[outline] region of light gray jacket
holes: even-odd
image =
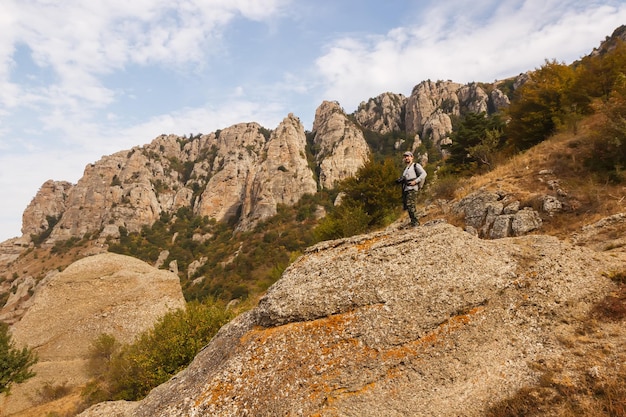
[[[413,163],[406,166],[404,170],[402,175],[405,180],[403,184],[403,191],[418,190],[423,187],[426,179],[427,173],[419,163]],[[415,180],[415,185],[409,185],[413,183]]]

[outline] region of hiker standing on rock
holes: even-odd
[[[419,225],[419,221],[417,215],[417,196],[419,189],[423,187],[427,174],[423,167],[414,161],[413,152],[407,151],[403,155],[403,159],[406,165],[401,177],[396,180],[396,182],[402,185],[403,208],[408,211],[410,222],[409,226],[414,227]]]

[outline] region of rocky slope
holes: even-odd
[[[236,416],[248,415],[387,416],[482,416],[490,405],[537,379],[544,364],[560,362],[567,369],[573,359],[564,340],[572,340],[593,305],[616,287],[604,274],[625,268],[625,253],[598,252],[569,244],[547,236],[528,236],[485,241],[443,222],[432,222],[416,229],[387,231],[319,244],[309,249],[264,296],[257,307],[226,325],[186,370],[153,391],[140,403],[102,403],[82,413],[82,417],[111,416],[179,416],[202,415]],[[608,352],[605,358],[596,358],[594,364],[601,375],[612,372],[611,355],[618,355],[625,336],[623,329],[602,335],[602,341]]]
[[[28,346],[38,354],[39,361],[33,368],[37,375],[23,384],[12,387],[10,396],[0,396],[0,415],[5,416],[30,408],[37,403],[39,393],[46,384],[55,387],[63,386],[69,390],[83,386],[89,379],[86,368],[90,345],[103,333],[110,334],[123,343],[128,343],[144,331],[152,327],[166,312],[184,307],[184,300],[178,277],[170,272],[157,269],[131,257],[107,253],[84,258],[72,264],[63,271],[48,274],[31,299],[26,313],[11,329],[13,339],[17,346]]]

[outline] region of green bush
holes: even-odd
[[[10,392],[11,385],[22,383],[35,375],[31,368],[37,361],[37,355],[30,349],[25,347],[21,349],[16,348],[9,332],[9,328],[7,324],[0,322],[0,394]]]
[[[572,117],[570,113],[576,112],[577,108],[571,94],[573,85],[575,81],[575,72],[572,67],[552,61],[547,61],[542,67],[530,74],[530,80],[517,90],[507,112],[510,119],[506,129],[506,134],[517,149],[521,151],[541,142],[556,132],[557,128],[564,124]]]
[[[343,202],[321,221],[315,230],[316,237],[320,240],[330,240],[337,239],[363,233],[367,231],[372,218],[365,210],[364,205],[350,200]]]
[[[390,157],[382,161],[371,160],[358,170],[354,177],[347,178],[339,184],[338,188],[342,196],[340,204],[331,208],[327,216],[321,220],[315,230],[316,237],[321,240],[333,239],[350,236],[366,232],[389,224],[399,217],[401,206],[401,188],[394,182],[401,172],[401,168]]]
[[[586,164],[590,169],[598,173],[605,175],[610,182],[619,183],[626,181],[626,119],[624,115],[626,115],[626,77],[622,76],[619,80],[608,101],[601,106],[599,110],[602,116],[602,122],[592,136],[593,152],[592,156],[587,159]]]
[[[120,346],[111,335],[101,335],[92,345],[89,370],[93,379],[83,394],[87,401],[95,402],[105,400],[137,400],[142,398],[153,388],[166,381],[189,364],[200,350],[206,345],[222,326],[228,322],[235,314],[220,303],[207,303],[189,302],[185,309],[168,313],[150,330],[142,334],[137,341],[129,345]]]
[[[451,135],[452,143],[444,147],[449,152],[449,156],[446,161],[447,166],[454,166],[455,172],[467,171],[471,173],[475,171],[482,166],[492,169],[496,153],[502,144],[504,136],[503,132],[505,124],[500,115],[487,116],[485,113],[468,113],[463,119],[455,132]]]

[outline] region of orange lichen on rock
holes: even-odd
[[[358,251],[361,252],[369,250],[374,244],[384,239],[387,236],[378,236],[371,238],[357,244],[355,246]]]
[[[330,407],[335,400],[348,395],[358,395],[375,387],[379,382],[396,378],[403,374],[397,369],[405,362],[418,360],[431,347],[444,341],[446,336],[470,323],[472,317],[484,307],[477,307],[462,315],[454,316],[420,338],[400,345],[387,348],[371,347],[359,337],[351,336],[358,327],[361,313],[357,310],[304,322],[297,322],[271,328],[255,328],[241,338],[239,348],[246,358],[242,363],[215,376],[213,382],[208,385],[202,403],[217,406],[243,398],[248,398],[246,407],[252,407],[250,400],[259,404],[297,396],[306,404],[313,404],[317,407]],[[364,365],[372,375],[364,379],[354,379],[353,374],[362,373]],[[254,393],[244,392],[247,387],[254,387]],[[380,308],[380,306],[369,306],[368,308]],[[275,348],[267,349],[270,345]]]

